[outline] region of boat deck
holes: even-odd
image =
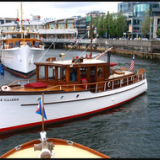
[[[79,84],[65,85],[58,85],[54,86],[50,84],[47,84],[47,82],[44,83],[48,85],[47,86],[46,88],[26,88],[22,85],[17,85],[10,87],[10,91],[25,91],[23,92],[30,91],[58,91],[62,90],[67,92],[68,91],[79,91],[86,90],[86,88],[82,86],[85,84],[77,85]],[[124,71],[120,73],[113,73],[109,78],[109,80],[115,79],[125,76],[132,75],[135,73],[127,71]],[[86,83],[89,85],[91,85],[91,83]]]

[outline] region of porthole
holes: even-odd
[[[79,94],[77,94],[76,98],[80,97],[79,96]]]
[[[63,96],[62,95],[60,99],[63,99],[65,97]]]

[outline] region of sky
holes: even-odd
[[[22,0],[22,15],[23,19],[30,19],[31,21],[31,14],[34,15],[39,15],[41,18],[41,20],[44,20],[44,18],[51,18],[55,19],[68,18],[74,16],[78,16],[85,17],[86,15],[86,13],[88,13],[92,11],[97,11],[107,13],[109,10],[109,13],[117,13],[118,9],[118,3],[121,3],[121,1],[107,1],[109,2],[101,1],[77,1],[51,1],[31,1],[29,2],[25,1],[23,2]],[[19,13],[19,18],[21,18],[21,3],[17,1],[0,1],[0,17],[4,17],[17,18],[17,9]]]

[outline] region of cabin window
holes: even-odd
[[[48,69],[48,80],[55,80],[55,67],[53,66],[49,66]]]
[[[96,67],[90,67],[90,82],[95,82],[95,75]]]
[[[53,24],[53,29],[56,29],[56,24]]]
[[[98,67],[100,68],[97,68],[97,71],[98,79],[102,78],[102,67]]]
[[[124,81],[124,83],[127,82],[127,78],[125,78]]]
[[[8,27],[8,31],[12,31],[12,27]]]
[[[115,85],[118,85],[119,83],[118,79],[116,82],[115,80]]]
[[[72,29],[73,25],[72,22],[73,24],[72,20],[68,20],[67,23],[67,29]]]
[[[25,36],[25,38],[30,38],[30,34],[27,33]]]
[[[90,75],[95,75],[95,67],[91,67],[90,70]]]
[[[87,67],[81,67],[80,70],[80,78],[82,79],[83,78],[87,78]]]
[[[30,35],[31,38],[35,38],[35,35],[33,34]]]
[[[17,38],[17,36],[18,35],[14,34],[13,33],[12,38]]]
[[[63,67],[58,67],[58,80],[60,80],[63,81],[61,80],[65,81],[65,68]]]
[[[39,79],[45,79],[45,67],[43,66],[39,66]]]
[[[77,81],[77,68],[70,68],[70,81]]]
[[[29,29],[32,30],[33,30],[33,26],[29,26]]]
[[[2,27],[2,30],[5,31],[7,30],[7,27]]]
[[[17,34],[17,38],[21,38],[21,34]]]

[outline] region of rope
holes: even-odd
[[[74,45],[67,51],[66,51],[65,55],[70,49],[72,49]],[[87,33],[82,37],[83,40],[84,37]],[[75,45],[76,45],[76,44],[75,43]]]
[[[48,49],[46,51],[41,57],[38,61],[39,62],[48,50],[52,45],[53,44],[55,43],[52,43]]]
[[[83,51],[81,55],[80,55],[78,59],[74,60],[76,61],[71,65],[69,66],[72,67],[73,67],[74,63],[77,63],[76,62],[81,56],[82,54],[83,56],[83,53],[92,45],[90,44],[84,52]]]

